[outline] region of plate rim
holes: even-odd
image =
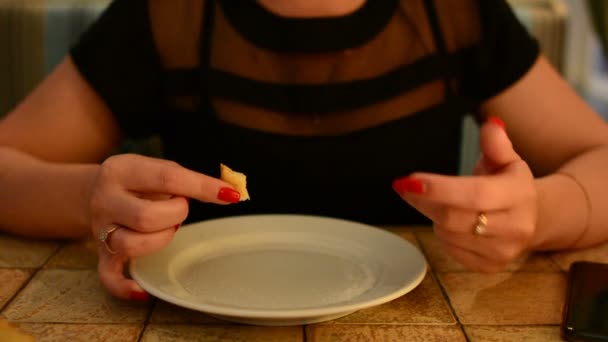
[[[283,309],[251,309],[192,302],[178,298],[152,284],[141,277],[137,270],[138,257],[129,261],[129,271],[131,276],[142,288],[152,295],[169,303],[208,314],[229,317],[243,317],[257,319],[287,320],[292,319],[333,315],[345,312],[352,312],[386,303],[407,294],[420,285],[428,272],[428,266],[424,254],[412,243],[402,238],[402,242],[412,248],[419,255],[422,262],[416,277],[397,290],[370,300],[348,304],[332,304],[319,308]],[[194,222],[184,225],[183,228],[190,226],[215,222],[224,220],[260,218],[282,218],[335,220],[369,229],[374,229],[376,233],[385,234],[399,238],[396,234],[372,225],[346,219],[324,216],[297,214],[246,214],[216,218]]]

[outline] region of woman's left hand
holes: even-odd
[[[512,261],[526,250],[535,232],[537,213],[537,195],[533,174],[528,166],[515,151],[506,133],[504,123],[496,117],[491,117],[480,129],[480,141],[482,156],[476,166],[472,176],[447,176],[424,173],[416,173],[394,181],[393,187],[407,202],[433,221],[435,234],[444,245],[446,249],[456,260],[475,271],[494,272],[502,270]]]

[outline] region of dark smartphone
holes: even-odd
[[[568,341],[608,341],[608,264],[588,262],[575,262],[570,267],[568,274],[568,284],[567,293],[561,326],[562,332],[562,336]]]

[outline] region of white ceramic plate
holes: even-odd
[[[337,318],[365,308],[381,304],[402,296],[416,287],[424,278],[426,271],[426,260],[416,247],[394,234],[378,228],[354,222],[324,217],[293,215],[249,215],[211,220],[183,226],[169,245],[160,251],[132,261],[130,269],[132,277],[147,291],[158,298],[180,306],[200,311],[226,320],[259,325],[292,325],[313,323]]]

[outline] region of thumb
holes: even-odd
[[[482,126],[480,130],[480,149],[483,155],[482,160],[485,169],[489,169],[496,170],[521,159],[519,155],[515,151],[506,131],[504,122],[499,118],[491,115]]]

